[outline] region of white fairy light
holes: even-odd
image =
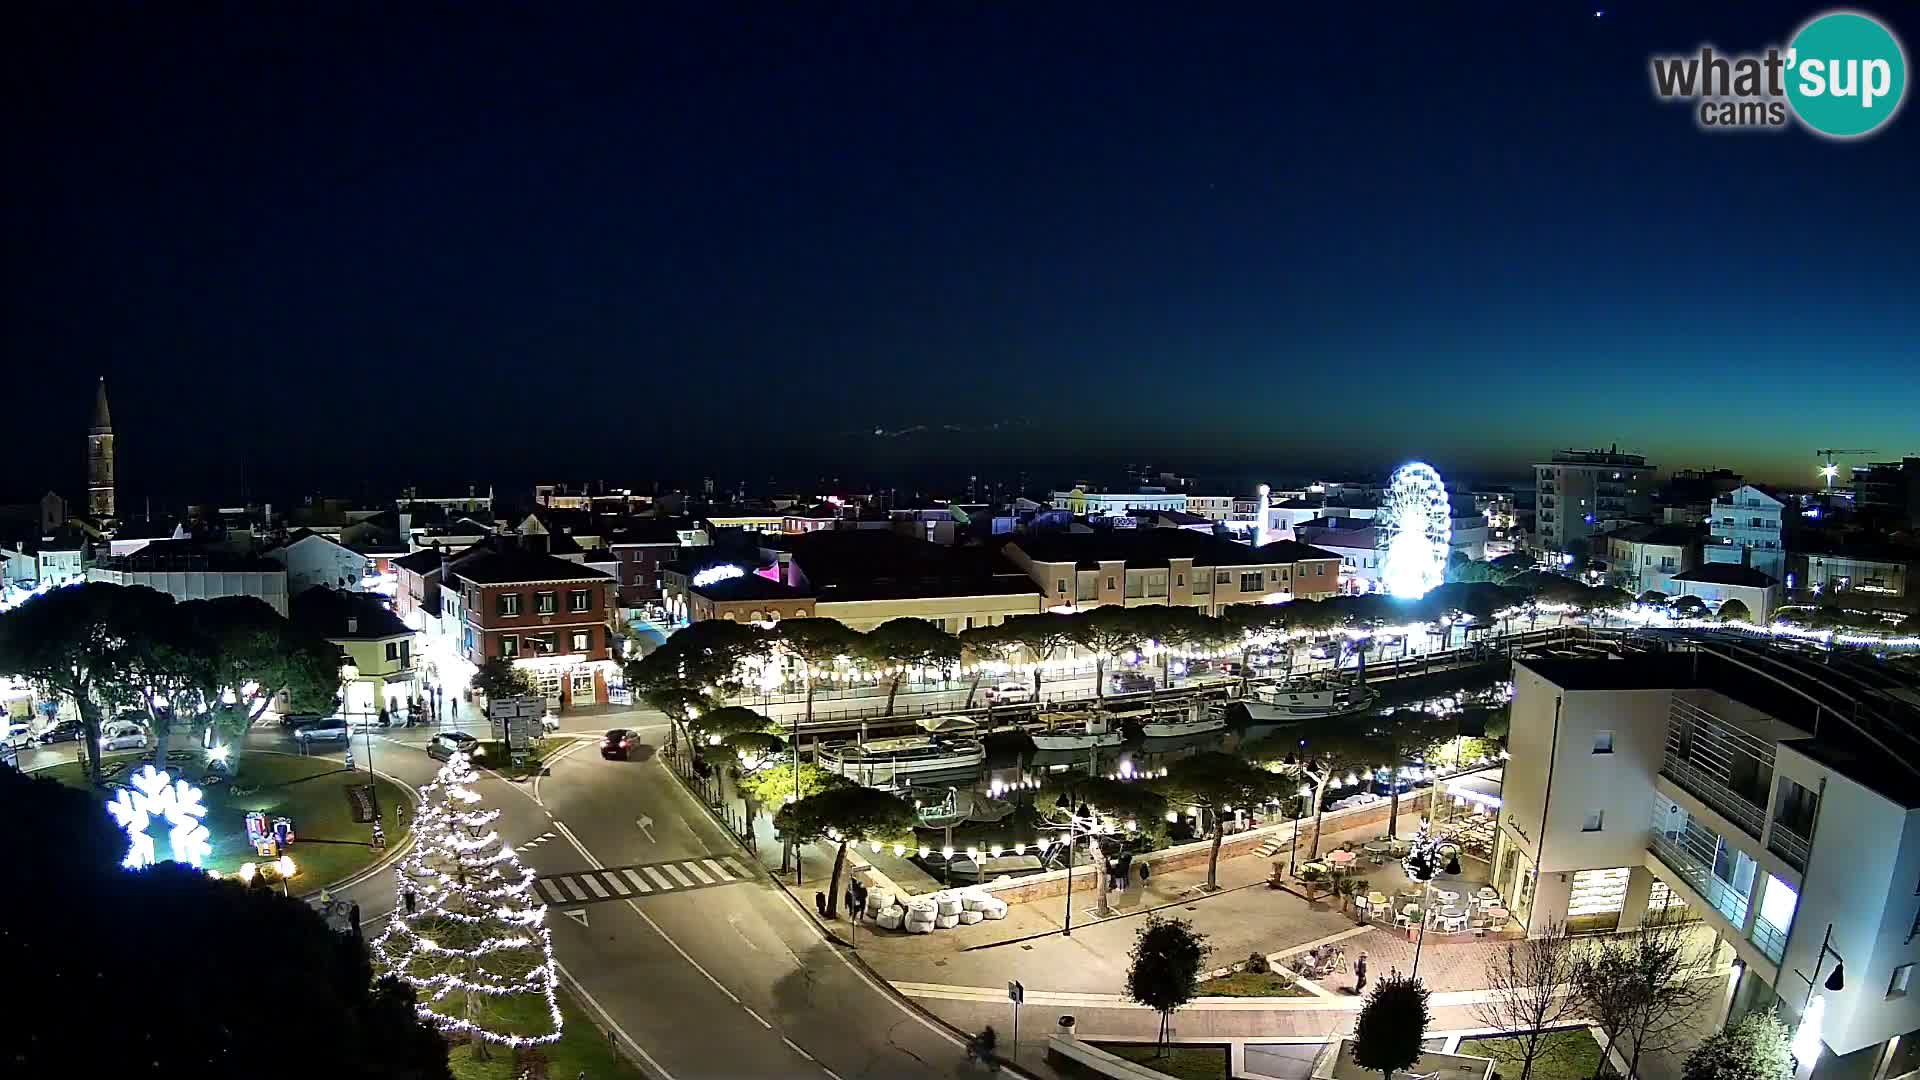
[[[155,842],[149,831],[155,818],[167,823],[171,860],[199,868],[211,851],[208,831],[201,821],[206,813],[200,789],[148,764],[129,779],[133,789],[120,789],[105,806],[129,837],[129,850],[122,863],[127,868],[136,869],[159,861]]]
[[[1451,536],[1451,513],[1447,491],[1438,473],[1426,463],[1414,462],[1401,466],[1392,476],[1386,497],[1377,519],[1382,529],[1384,553],[1382,578],[1390,595],[1405,599],[1419,598],[1442,583]]]
[[[373,954],[384,972],[394,974],[416,988],[418,1015],[444,1033],[467,1034],[499,1045],[526,1046],[557,1041],[563,1023],[555,995],[557,973],[545,920],[547,909],[531,892],[535,877],[491,827],[500,811],[476,806],[481,797],[471,787],[477,778],[465,753],[455,753],[433,783],[425,785],[414,823],[417,844],[395,868],[399,892],[414,894],[415,911],[396,917],[373,943]],[[535,993],[545,997],[551,1030],[527,1036],[497,1031],[476,1020],[486,998]]]

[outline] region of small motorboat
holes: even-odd
[[[1300,676],[1258,689],[1241,702],[1252,722],[1283,722],[1343,716],[1364,711],[1375,703],[1379,695],[1371,686],[1353,679],[1318,676]]]
[[[1120,746],[1124,741],[1124,735],[1104,713],[1080,714],[1047,714],[1039,718],[1047,724],[1046,730],[1033,732],[1030,736],[1037,750],[1073,750]]]
[[[1186,712],[1157,715],[1142,723],[1141,728],[1143,736],[1149,739],[1167,739],[1200,734],[1223,730],[1228,726],[1224,710],[1206,709],[1197,704]]]

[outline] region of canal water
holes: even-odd
[[[986,868],[986,878],[1041,872],[1060,863],[1061,850],[1053,846],[1045,856],[1034,854],[1037,840],[1058,840],[1061,831],[1049,826],[1052,795],[1039,795],[1076,775],[1148,780],[1183,758],[1207,752],[1251,753],[1270,760],[1276,748],[1295,738],[1311,739],[1316,732],[1379,729],[1393,711],[1416,710],[1459,719],[1459,734],[1474,737],[1502,736],[1512,685],[1505,675],[1480,669],[1452,679],[1426,678],[1417,692],[1381,685],[1381,698],[1369,711],[1346,716],[1286,723],[1255,723],[1173,738],[1144,738],[1129,724],[1127,741],[1115,747],[1068,750],[1037,750],[1025,732],[1008,729],[986,736],[986,761],[977,768],[919,775],[901,794],[921,806],[924,826],[917,831],[917,844],[929,853],[923,858],[911,845],[900,859],[886,849],[868,856],[885,872],[915,876],[903,863],[940,883],[964,884],[976,880],[977,866],[964,853],[976,847],[983,862],[992,844],[1004,849]],[[1183,816],[1179,821],[1143,823],[1133,849],[1162,846],[1195,838],[1195,823]],[[1028,845],[1028,853],[1015,855],[1015,845]],[[956,852],[950,859],[941,854],[949,845]]]

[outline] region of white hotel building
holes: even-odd
[[[1518,661],[1493,881],[1533,934],[1563,920],[1578,931],[1638,926],[1648,910],[1680,905],[1711,928],[1739,959],[1728,1015],[1774,1007],[1796,1024],[1816,990],[1825,1000],[1821,1055],[1796,1075],[1881,1080],[1920,1071],[1920,988],[1912,978],[1920,956],[1920,766],[1920,699],[1875,667],[1848,661],[1819,664],[1768,647],[1676,642],[1681,651],[1621,658],[1525,657]],[[1836,954],[1844,960],[1844,988],[1826,990]]]

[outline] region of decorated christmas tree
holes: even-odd
[[[555,999],[556,976],[544,906],[532,891],[534,876],[492,827],[499,810],[483,807],[475,786],[477,776],[465,754],[455,753],[434,781],[421,789],[422,800],[414,822],[415,847],[396,866],[401,909],[372,946],[383,972],[394,974],[417,989],[420,1015],[445,1033],[469,1037],[476,1057],[485,1057],[488,1043],[520,1047],[558,1040],[563,1019]]]

